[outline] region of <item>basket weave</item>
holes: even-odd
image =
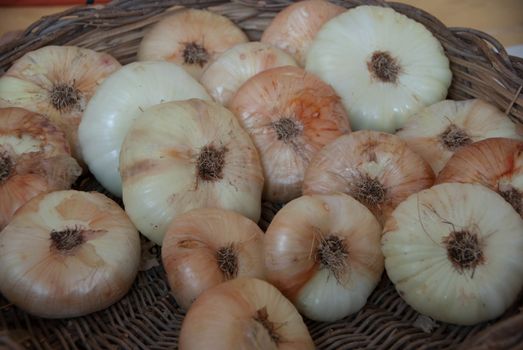
[[[159,248],[144,240],[143,249],[143,268],[128,295],[110,308],[81,318],[57,320],[46,320],[31,316],[11,304],[0,295],[0,349],[116,349],[177,349],[179,332],[184,314],[170,293],[163,269],[158,262]],[[230,18],[242,28],[252,40],[257,40],[278,11],[291,3],[286,0],[237,0],[230,2],[219,0],[175,0],[148,2],[136,0],[111,1],[106,7],[77,7],[55,15],[43,18],[29,27],[18,39],[0,47],[0,74],[6,71],[15,60],[27,52],[46,45],[75,45],[110,53],[123,64],[134,61],[139,43],[145,31],[154,23],[182,6],[197,8],[207,8]],[[385,275],[361,312],[331,324],[305,320],[318,349],[456,349],[523,349],[523,296],[500,319],[470,327],[460,327],[432,321],[413,310],[399,296]],[[468,28],[448,28],[430,14],[406,4],[348,0],[334,2],[348,8],[363,4],[389,6],[426,26],[442,44],[450,60],[453,78],[448,98],[456,99],[481,98],[495,105],[517,123],[523,124],[523,59],[509,56],[501,44],[487,34]],[[265,229],[279,207],[265,202],[260,226]],[[89,176],[77,181],[76,189],[105,191]]]

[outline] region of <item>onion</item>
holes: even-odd
[[[310,194],[318,193],[325,194],[339,192],[348,194],[367,206],[382,224],[394,209],[394,208],[411,194],[431,186],[434,181],[434,175],[429,165],[419,156],[409,149],[399,137],[384,133],[373,131],[359,131],[341,137],[325,147],[313,158],[305,175],[303,186],[303,194]]]
[[[266,232],[265,243],[265,258],[268,280],[293,302],[301,313],[314,320],[323,321],[334,321],[356,312],[365,305],[367,298],[380,280],[383,269],[383,258],[380,245],[381,227],[377,220],[367,208],[352,198],[344,194],[304,196],[289,202],[274,218]]]
[[[437,320],[463,325],[471,325],[498,317],[515,301],[523,285],[523,220],[500,195],[481,185],[469,184],[445,183],[412,195],[398,206],[385,226],[382,242],[386,271],[402,298],[416,310]]]
[[[264,278],[263,232],[254,222],[234,212],[221,209],[202,208],[193,210],[176,217],[170,225],[164,237],[162,249],[162,260],[172,292],[178,304],[187,310],[194,300],[203,292],[213,286],[236,277],[245,277]]]
[[[92,95],[105,78],[120,68],[120,64],[110,55],[87,49],[71,46],[47,46],[37,50],[29,52],[16,61],[13,65],[0,79],[0,107],[20,107],[46,116],[65,132],[75,159],[82,160],[78,140],[78,129],[84,110]]]
[[[179,340],[179,350],[206,349],[226,350],[233,349],[295,349],[306,350],[315,348],[306,326],[293,305],[275,288],[266,282],[257,279],[247,278],[239,278],[221,284],[203,293],[191,307],[183,322]]]
[[[119,156],[123,140],[133,122],[146,108],[163,102],[193,98],[211,99],[203,87],[181,68],[172,63],[164,62],[136,62],[125,66],[106,80],[99,88],[89,104],[79,128],[79,137],[84,158],[91,172],[102,185],[114,195],[121,197],[122,186],[119,170]]]
[[[477,183],[485,186],[497,192],[523,217],[523,141],[501,138],[492,138],[473,143],[463,147],[456,151],[439,174],[435,183],[455,182],[462,183]]]
[[[437,175],[455,151],[464,146],[474,142],[488,138],[497,137],[513,138],[523,140],[523,134],[519,133],[515,124],[505,115],[495,107],[481,100],[475,100],[458,101],[446,100],[430,106],[414,116],[398,131],[397,135],[406,141],[410,148],[423,157],[431,166]]]
[[[151,30],[145,34],[138,51],[138,57],[139,61],[162,60],[177,63],[189,72],[194,78],[198,79],[206,65],[228,49],[237,44],[247,42],[248,38],[235,24],[225,17],[206,10],[185,9],[163,19],[153,26]]]
[[[54,318],[76,317],[106,308],[124,296],[130,288],[137,273],[140,260],[140,242],[138,233],[121,208],[114,202],[100,193],[88,193],[69,190],[49,193],[36,196],[17,212],[11,222],[0,234],[0,292],[11,302],[30,313],[41,317]]]
[[[256,42],[239,44],[223,53],[217,60],[208,65],[203,74],[200,80],[203,85],[209,92],[215,101],[227,106],[239,87],[246,81],[253,76],[267,69],[286,65],[297,66],[295,60],[289,55],[283,51],[268,44]]]
[[[301,66],[305,66],[305,60],[308,49],[318,31],[325,22],[345,11],[345,8],[333,4],[324,0],[307,0],[297,2],[280,11],[265,30],[260,41],[271,44],[285,51],[294,56]]]
[[[5,108],[0,110],[0,231],[8,224],[16,210],[38,194],[55,190],[68,189],[81,173],[82,169],[75,160],[70,156],[68,143],[63,132],[43,116],[20,108]]]
[[[265,180],[264,197],[272,202],[286,202],[300,195],[304,172],[314,154],[327,144],[341,135],[350,131],[347,116],[337,96],[333,90],[314,75],[306,72],[300,68],[287,66],[270,69],[258,74],[249,80],[240,88],[230,104],[231,109],[239,119],[242,125],[251,136],[260,154],[263,167]]]
[[[351,125],[354,130],[370,129],[391,132],[402,126],[409,117],[424,107],[445,98],[452,76],[448,60],[440,43],[423,25],[387,7],[375,6],[359,6],[343,13],[327,22],[319,31],[309,49],[306,62],[306,69],[316,74],[327,83],[331,85],[341,98],[350,118]]]
[[[195,208],[209,207],[233,210],[257,222],[261,211],[261,194],[263,186],[263,177],[258,154],[248,135],[241,127],[232,113],[217,103],[194,99],[184,101],[166,103],[149,108],[135,122],[126,137],[122,147],[120,165],[123,181],[123,200],[126,211],[140,232],[156,243],[161,244],[168,226],[174,217]]]

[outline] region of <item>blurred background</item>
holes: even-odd
[[[400,0],[397,2],[403,2],[425,10],[438,18],[448,26],[465,27],[474,28],[485,32],[495,37],[506,47],[511,47],[511,54],[519,53],[523,57],[523,0]],[[72,6],[85,3],[87,1],[71,0],[0,0],[0,37],[11,31],[22,30],[42,16],[62,11]],[[108,0],[88,0],[87,2],[96,5],[108,2]]]

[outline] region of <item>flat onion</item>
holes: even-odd
[[[51,191],[68,189],[81,173],[82,169],[70,154],[67,140],[63,132],[44,116],[19,108],[5,108],[0,110],[0,231],[7,225],[16,211],[32,198],[39,194]]]
[[[237,45],[220,55],[217,60],[209,64],[205,70],[200,80],[203,85],[209,92],[215,101],[227,106],[234,95],[242,84],[250,78],[263,71],[271,68],[288,65],[297,66],[296,62],[290,55],[279,49],[268,44],[257,42],[250,42]]]
[[[261,39],[262,42],[269,43],[285,51],[294,56],[301,66],[305,66],[305,60],[308,49],[318,31],[325,22],[345,11],[345,8],[333,4],[328,1],[322,0],[304,0],[293,4],[280,11],[265,30]]]
[[[477,183],[488,187],[500,194],[523,218],[523,141],[503,138],[489,138],[463,147],[456,151],[439,174],[435,183],[455,182],[462,183]]]
[[[144,37],[140,44],[138,55],[139,61],[162,60],[177,63],[189,72],[194,78],[199,79],[203,70],[207,64],[215,59],[222,53],[237,44],[247,42],[248,38],[235,24],[225,17],[209,11],[194,9],[186,9],[178,12],[159,21]]]
[[[495,107],[481,100],[474,99],[470,100],[460,101],[445,100],[426,108],[410,118],[404,126],[396,134],[406,141],[410,148],[423,157],[431,166],[437,175],[455,151],[464,146],[483,139],[495,137],[502,137],[523,140],[523,133],[519,132],[517,126],[504,114]]]
[[[89,193],[70,190],[53,192],[35,197],[18,211],[11,222],[0,234],[0,292],[11,302],[32,314],[49,318],[76,317],[106,308],[124,296],[131,286],[137,273],[140,260],[140,241],[138,233],[121,208],[114,202],[100,193]]]
[[[184,101],[164,103],[150,108],[134,123],[127,135],[123,144],[120,159],[120,166],[123,182],[123,200],[126,211],[140,232],[156,243],[161,244],[168,226],[174,217],[192,209],[204,207],[222,208],[235,211],[257,222],[260,216],[263,181],[261,166],[257,151],[248,135],[241,127],[232,113],[217,103],[194,99]]]
[[[74,157],[81,161],[82,159],[78,141],[78,127],[82,118],[83,112],[92,95],[105,78],[120,68],[122,66],[112,56],[87,49],[71,46],[47,46],[37,50],[29,52],[16,61],[13,65],[0,79],[0,107],[20,107],[47,116],[54,123],[64,131],[68,139]]]
[[[293,302],[301,313],[314,320],[323,321],[334,321],[356,312],[364,306],[368,297],[380,280],[383,269],[383,258],[380,245],[381,227],[377,220],[367,208],[349,196],[341,194],[304,196],[290,202],[277,213],[266,232],[265,241],[266,268],[268,280]]]
[[[305,175],[303,186],[303,194],[310,194],[318,193],[325,194],[339,192],[348,194],[367,206],[382,224],[394,209],[394,208],[411,194],[432,186],[434,179],[434,175],[429,165],[418,155],[408,148],[406,144],[397,136],[375,131],[357,131],[339,138],[324,148],[313,158]]]
[[[114,195],[121,197],[121,179],[119,171],[119,156],[123,140],[134,120],[148,107],[164,102],[194,98],[211,99],[203,87],[181,68],[175,64],[166,62],[135,62],[123,67],[117,72],[109,77],[98,89],[88,105],[79,128],[79,139],[82,149],[83,156],[91,172],[102,185]]]
[[[242,277],[264,278],[263,232],[254,222],[234,212],[221,209],[204,208],[192,210],[175,218],[169,226],[164,238],[162,248],[162,259],[171,289],[178,304],[187,309],[200,294],[211,287],[230,279]]]
[[[410,116],[426,106],[444,99],[451,82],[452,75],[448,60],[440,43],[423,25],[388,7],[374,6],[357,6],[335,17],[324,24],[314,39],[307,54],[306,69],[318,75],[322,80],[331,85],[341,98],[350,118],[351,125],[354,130],[370,129],[391,132],[402,126]]]
[[[338,97],[333,90],[314,75],[306,72],[301,68],[286,66],[267,70],[251,78],[240,88],[230,104],[230,108],[236,115],[243,126],[251,136],[259,152],[263,166],[265,180],[264,197],[271,201],[286,202],[300,195],[304,173],[311,159],[321,148],[341,135],[350,131],[348,118]]]
[[[295,349],[306,350],[315,348],[314,344],[305,324],[293,305],[274,287],[268,283],[257,279],[249,278],[239,278],[221,284],[206,291],[197,299],[188,312],[183,322],[179,340],[179,350],[194,350],[209,349],[222,350],[239,349],[243,350],[254,349],[274,350],[278,349],[287,350]]]
[[[416,310],[437,320],[462,325],[471,325],[498,317],[515,301],[523,285],[523,220],[502,197],[484,186],[473,184],[444,183],[412,195],[398,206],[385,226],[382,243],[387,274],[404,300]]]

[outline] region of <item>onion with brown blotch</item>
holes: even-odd
[[[119,205],[102,194],[94,192],[89,193],[70,190],[42,194],[32,199],[16,213],[12,221],[0,234],[0,291],[9,301],[30,313],[41,317],[52,318],[77,317],[106,308],[124,296],[130,288],[138,271],[140,259],[140,239],[137,231]]]
[[[500,137],[523,140],[523,133],[518,130],[518,126],[494,106],[481,100],[473,99],[474,100],[457,101],[447,100],[431,105],[410,118],[403,127],[396,134],[408,143],[410,148],[423,157],[431,166],[437,175],[455,152],[462,147],[487,138]]]
[[[160,60],[176,63],[182,67],[196,79],[199,79],[206,65],[211,62],[228,49],[239,43],[249,42],[247,36],[232,22],[228,18],[207,10],[193,9],[182,9],[156,23],[146,34],[141,41],[138,51],[138,60],[143,61],[155,61]]]
[[[123,200],[126,211],[140,232],[156,243],[161,244],[168,226],[175,217],[192,209],[206,207],[233,210],[257,222],[261,212],[261,197],[264,181],[259,157],[254,145],[248,135],[231,112],[217,103],[194,99],[164,103],[145,110],[142,116],[136,120],[125,138],[120,155],[120,170],[123,182]]]
[[[504,138],[489,138],[463,147],[456,151],[439,174],[435,183],[457,182],[460,183],[477,183],[485,186],[497,192],[523,217],[523,141]]]
[[[82,157],[78,140],[78,128],[82,118],[84,109],[97,88],[105,78],[120,68],[120,63],[108,54],[73,46],[47,46],[27,53],[16,61],[0,79],[0,107],[20,107],[47,116],[55,124],[64,131],[69,142],[72,154],[78,161],[82,162]]]
[[[374,131],[357,131],[339,138],[324,148],[313,158],[305,175],[303,186],[303,194],[313,194],[318,193],[325,194],[339,192],[348,194],[367,206],[379,220],[383,224],[395,207],[413,193],[432,186],[434,179],[434,175],[429,165],[418,155],[408,148],[405,142],[395,135]]]
[[[240,278],[223,283],[204,292],[195,302],[189,310],[183,322],[179,340],[179,350],[192,350],[211,349],[220,350],[241,349],[288,350],[311,350],[315,348],[313,341],[302,318],[295,308],[275,287],[264,281],[252,278]]]
[[[57,190],[68,189],[81,173],[82,169],[70,154],[67,140],[63,132],[44,116],[19,108],[5,108],[0,110],[0,231],[7,225],[16,211],[32,198],[41,193]]]
[[[293,55],[301,66],[305,66],[305,60],[308,49],[316,34],[323,24],[346,10],[346,9],[324,0],[307,0],[294,3],[279,12],[265,30],[260,41],[271,44]]]
[[[263,240],[263,233],[256,223],[234,212],[226,210],[213,208],[203,208],[192,210],[175,218],[169,226],[165,235],[162,246],[162,260],[170,286],[177,303],[187,310],[194,300],[204,291],[216,285],[228,280],[241,277],[265,278],[264,267]]]
[[[290,202],[277,213],[266,232],[264,245],[268,281],[275,285],[280,291],[294,303],[299,311],[309,318],[319,321],[334,321],[356,312],[364,306],[368,297],[381,279],[383,268],[383,257],[380,244],[381,232],[381,225],[366,207],[354,199],[342,193],[330,195],[303,196]]]
[[[277,202],[286,202],[300,195],[304,173],[312,157],[324,146],[350,130],[348,118],[339,98],[331,87],[324,83],[314,75],[296,67],[287,66],[270,69],[258,74],[246,82],[238,91],[231,102],[230,108],[236,115],[244,128],[251,136],[260,154],[265,178],[264,196],[267,200]]]

